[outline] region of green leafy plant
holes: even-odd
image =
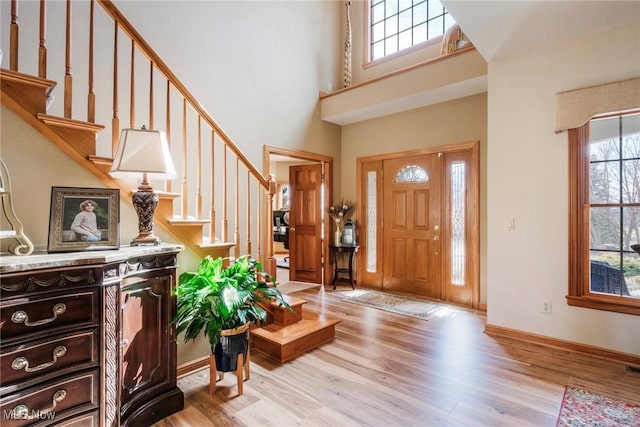
[[[238,328],[250,322],[258,325],[266,320],[267,312],[261,305],[268,305],[275,300],[279,305],[292,309],[275,286],[275,282],[267,273],[262,271],[262,264],[244,254],[228,265],[229,258],[218,257],[214,260],[210,255],[202,259],[197,272],[185,272],[180,275],[176,291],[177,301],[177,310],[172,322],[176,327],[177,334],[184,333],[184,342],[196,339],[202,331],[206,335],[213,349],[220,339],[221,331]]]

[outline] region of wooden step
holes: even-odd
[[[93,123],[47,115],[40,113],[36,117],[45,124],[52,130],[66,141],[72,147],[85,158],[96,155],[96,139],[97,133],[105,128],[105,126]]]
[[[90,155],[89,157],[88,155],[88,160],[90,161],[97,167],[104,172],[104,173],[109,174],[113,161],[113,159],[109,157],[103,157]]]
[[[221,257],[230,257],[230,249],[236,245],[232,242],[214,242],[212,243],[203,243],[199,245],[199,246],[206,255],[210,255],[214,258]]]
[[[332,340],[335,336],[335,325],[341,321],[326,316],[306,312],[301,315],[303,319],[294,324],[284,326],[274,323],[251,330],[253,349],[280,363],[284,363],[318,347],[323,344]]]
[[[196,243],[201,246],[203,242],[203,230],[204,226],[208,225],[209,221],[206,220],[174,218],[170,218],[166,221],[173,227],[175,227],[175,232],[185,239]]]
[[[172,218],[174,214],[174,201],[180,197],[180,193],[173,193],[155,190],[159,198],[159,202],[158,206],[156,210],[156,217],[168,218]]]
[[[35,76],[5,69],[0,69],[0,79],[3,96],[7,96],[11,98],[23,108],[33,117],[37,114],[46,112],[46,104],[47,98],[55,87],[57,83],[55,81],[49,80]]]
[[[283,298],[290,306],[292,310],[285,307],[281,307],[276,301],[271,302],[270,313],[273,317],[273,323],[282,326],[287,326],[293,324],[302,320],[302,315],[303,311],[302,307],[307,301],[303,299],[284,294]]]

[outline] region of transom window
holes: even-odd
[[[640,256],[633,249],[640,241],[640,112],[630,114],[609,116],[592,120],[582,128],[570,130],[570,139],[572,163],[570,165],[571,187],[575,189],[574,197],[570,204],[570,229],[575,230],[574,240],[577,250],[570,256],[573,275],[569,300],[570,304],[636,314],[640,313]]]
[[[441,35],[455,22],[439,0],[370,0],[370,60],[379,59]]]

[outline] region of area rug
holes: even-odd
[[[442,315],[449,314],[455,311],[451,306],[425,300],[376,291],[362,291],[358,290],[352,292],[343,300],[348,302],[371,307],[399,314],[401,314],[417,318],[427,320],[437,315]]]
[[[612,399],[572,387],[566,387],[556,426],[559,427],[640,427],[640,406],[633,405],[619,400]]]

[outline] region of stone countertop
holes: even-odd
[[[63,253],[34,252],[33,254],[25,256],[8,255],[2,254],[0,257],[0,275],[5,274],[30,270],[50,268],[63,267],[119,262],[134,257],[183,251],[184,246],[178,244],[165,243],[155,246],[123,246],[119,249],[115,250],[103,250]]]

